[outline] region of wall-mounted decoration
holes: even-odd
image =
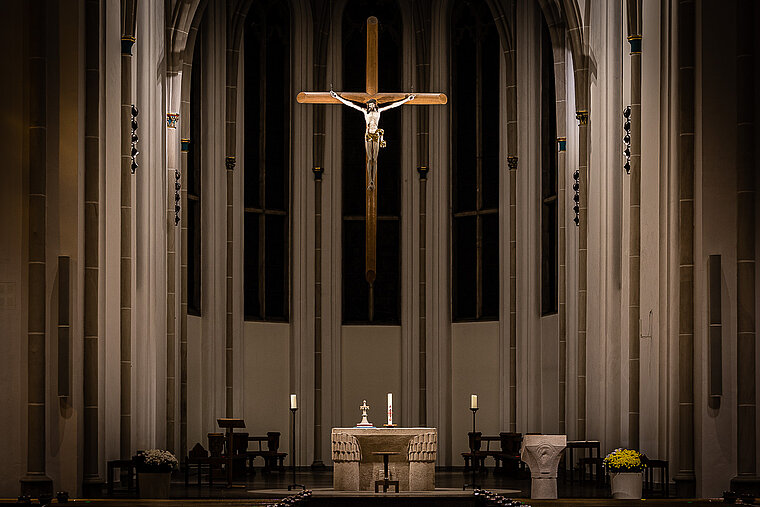
[[[139,139],[137,134],[138,124],[137,117],[139,113],[137,107],[133,104],[131,107],[131,171],[134,175],[138,166],[137,159],[137,155],[140,153],[137,149],[137,143]]]
[[[557,139],[558,147],[558,151],[561,152],[565,152],[567,148],[567,141],[565,137],[560,137],[558,138]]]
[[[631,148],[631,107],[627,105],[623,112],[624,122],[624,135],[623,139],[624,147],[623,155],[625,156],[626,160],[624,167],[626,174],[630,174]]]
[[[181,178],[181,174],[179,170],[175,170],[175,204],[174,208],[175,212],[175,226],[179,225],[180,219],[180,214],[181,208],[180,204]]]
[[[573,182],[574,197],[573,195],[574,204],[573,208],[574,214],[574,222],[576,226],[579,226],[580,221],[579,214],[579,209],[580,191],[579,193],[580,186],[579,182],[580,174],[579,170],[576,170],[573,174],[574,184]]]
[[[234,170],[236,164],[236,160],[235,156],[227,156],[225,159],[225,165],[227,170]]]
[[[588,111],[586,110],[580,110],[576,112],[576,117],[579,121],[579,125],[587,125],[588,123]]]
[[[176,129],[176,126],[178,122],[180,115],[179,113],[167,113],[167,127],[172,129]]]
[[[181,138],[181,151],[184,152],[188,152],[189,150],[191,140],[187,138],[183,138],[182,140]]]

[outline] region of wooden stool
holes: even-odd
[[[585,457],[578,460],[579,466],[581,484],[585,483],[586,479],[586,468],[589,467],[589,477],[592,481],[594,478],[594,474],[596,474],[596,482],[600,485],[602,485],[604,476],[603,471],[603,459],[600,457]]]
[[[644,456],[642,460],[646,466],[644,470],[644,491],[654,492],[654,469],[660,469],[660,477],[663,482],[661,492],[665,498],[669,497],[669,465],[667,460],[663,460],[649,459]]]
[[[375,480],[375,493],[379,492],[379,486],[382,485],[383,487],[383,493],[387,492],[389,486],[395,486],[397,494],[399,491],[399,481],[395,480],[390,480],[389,472],[388,468],[389,458],[392,455],[396,455],[400,454],[399,452],[387,451],[381,452],[373,452],[372,455],[378,455],[383,457],[384,469],[384,480]]]
[[[107,462],[107,490],[110,497],[113,493],[113,470],[118,467],[123,474],[124,469],[127,469],[128,485],[127,491],[133,491],[134,482],[133,479],[135,471],[135,465],[133,459],[127,460],[112,460]]]

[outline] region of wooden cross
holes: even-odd
[[[385,93],[378,92],[378,19],[373,16],[367,19],[366,78],[366,92],[338,92],[341,97],[348,100],[366,105],[370,100],[374,99],[379,107],[385,103],[394,102],[405,99],[409,94],[401,92]],[[368,283],[372,286],[376,277],[376,238],[377,216],[377,186],[369,184],[369,168],[367,168],[366,210],[365,267],[365,277]],[[329,92],[300,92],[297,97],[298,103],[331,104],[342,104],[339,100],[331,96]],[[416,93],[414,99],[407,104],[425,105],[438,104],[446,104],[447,98],[445,94],[439,93]]]

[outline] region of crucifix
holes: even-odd
[[[300,92],[297,97],[298,103],[335,104],[343,104],[358,110],[364,114],[366,126],[365,135],[366,197],[365,277],[371,288],[376,277],[377,178],[377,159],[380,148],[385,147],[384,132],[378,126],[381,113],[385,110],[405,104],[427,105],[434,104],[446,104],[448,98],[443,93],[423,93],[411,94],[398,92],[386,93],[378,92],[378,19],[373,16],[367,19],[366,76],[366,92]]]

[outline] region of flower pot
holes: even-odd
[[[613,498],[620,499],[642,499],[642,472],[610,472],[612,494]]]
[[[138,475],[138,489],[140,498],[169,498],[169,494],[171,474],[170,472],[149,473],[139,472]]]

